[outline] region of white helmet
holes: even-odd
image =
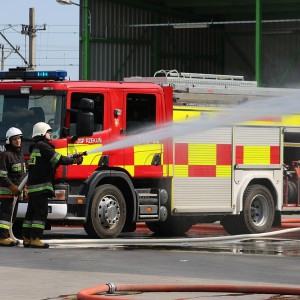
[[[51,131],[52,129],[49,124],[48,124],[44,122],[39,122],[35,124],[33,128],[32,138],[39,136],[45,136],[47,131]]]
[[[15,127],[11,127],[11,129],[10,127],[6,133],[6,144],[10,144],[10,138],[14,137],[15,136],[21,136],[22,138],[22,134],[21,130]]]

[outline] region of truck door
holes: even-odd
[[[125,167],[133,177],[161,177],[166,176],[166,168],[164,168],[164,163],[163,159],[164,153],[164,147],[162,141],[159,140],[159,137],[144,144],[139,144],[139,135],[145,135],[149,131],[157,129],[162,122],[162,113],[161,109],[162,105],[162,98],[158,90],[144,91],[136,90],[138,91],[131,90],[133,91],[126,91],[124,94],[126,106],[126,137],[132,137],[136,136],[137,140],[137,144],[131,147],[125,149]]]
[[[75,91],[70,94],[69,104],[71,109],[67,116],[66,125],[70,132],[70,136],[68,144],[68,154],[73,154],[77,152],[81,152],[95,150],[95,152],[85,156],[82,165],[78,166],[74,165],[68,167],[67,179],[85,179],[98,167],[98,163],[102,153],[97,151],[102,145],[107,143],[109,139],[109,135],[107,113],[105,113],[108,94],[104,91],[87,92]],[[80,99],[84,98],[92,99],[94,102],[94,107],[93,111],[94,117],[94,132],[92,136],[86,137],[75,137],[76,129],[77,114],[75,113],[78,108]]]

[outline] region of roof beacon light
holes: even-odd
[[[64,80],[67,76],[67,72],[63,70],[49,71],[38,71],[26,70],[26,68],[18,68],[14,69],[9,69],[9,71],[1,71],[0,74],[0,80],[12,79],[29,80],[49,80],[60,81]]]

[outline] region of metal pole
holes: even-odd
[[[255,49],[255,55],[256,77],[257,85],[260,86],[261,86],[261,49],[261,31],[262,33],[261,26],[261,22],[262,24],[261,17],[261,0],[256,0],[256,31],[255,36],[256,34],[255,42],[256,40]]]
[[[83,33],[82,37],[83,45],[83,80],[88,80],[89,78],[89,37],[90,39],[89,32],[89,17],[90,19],[88,5],[88,0],[83,0],[83,5],[80,5],[80,9],[82,10],[83,19]]]
[[[4,37],[3,38],[10,46],[15,52],[16,53],[21,57],[26,65],[29,65],[25,58],[21,55],[17,48],[13,46],[5,36],[0,31],[0,36]]]
[[[35,40],[36,35],[35,22],[35,10],[34,8],[30,8],[29,11],[29,28],[28,32],[29,38],[29,64],[32,69],[35,69],[36,65],[35,58],[36,58],[35,47],[36,49]]]
[[[5,60],[4,55],[4,45],[0,45],[1,47],[1,57],[2,55],[1,64],[1,71],[4,71],[4,58]]]

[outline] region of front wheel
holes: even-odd
[[[118,188],[114,186],[109,184],[105,184],[96,188],[91,199],[91,204],[90,202],[87,221],[84,225],[85,230],[89,236],[99,238],[114,238],[120,234],[124,226],[126,219],[126,205],[124,197],[122,193]]]
[[[244,233],[261,233],[266,232],[270,230],[274,221],[275,209],[274,201],[272,195],[268,189],[264,186],[257,184],[248,187],[244,194],[244,206],[243,210],[241,214],[241,218],[242,226]]]

